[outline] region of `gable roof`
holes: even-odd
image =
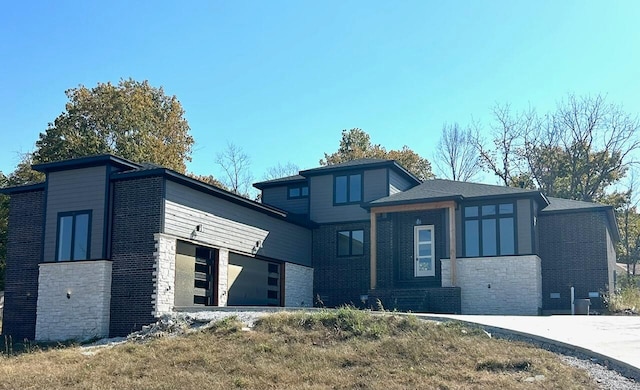
[[[527,189],[485,184],[455,181],[443,179],[432,179],[426,181],[419,185],[408,190],[375,200],[369,203],[369,207],[399,204],[431,202],[446,200],[460,200],[503,198],[517,197],[524,198],[534,198],[543,205],[547,205],[548,201],[540,191]]]

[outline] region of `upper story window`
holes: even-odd
[[[489,256],[497,256],[514,255],[516,251],[515,238],[515,215],[513,203],[498,203],[464,207],[464,248],[466,257]]]
[[[308,185],[304,184],[303,185],[299,185],[291,186],[288,187],[288,199],[305,198],[309,196],[309,189]]]
[[[362,201],[362,174],[351,174],[349,175],[339,175],[334,177],[334,203],[336,204],[357,203]]]
[[[90,239],[91,211],[78,211],[74,212],[58,213],[58,230],[56,248],[56,261],[85,260],[89,259],[90,253]]]
[[[343,231],[337,231],[337,256],[360,256],[364,254],[364,230],[345,230]]]

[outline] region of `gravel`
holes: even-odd
[[[177,313],[163,316],[154,324],[149,325],[125,338],[102,339],[94,343],[82,346],[82,353],[86,355],[93,355],[102,349],[127,342],[142,342],[149,339],[161,337],[174,337],[208,328],[218,321],[231,316],[235,316],[246,326],[244,330],[250,330],[259,318],[273,313],[262,311],[199,311],[201,312]],[[586,356],[575,356],[571,351],[559,348],[553,345],[534,342],[537,346],[558,354],[562,361],[571,366],[584,370],[597,384],[600,389],[607,390],[640,390],[640,383],[623,375],[616,371],[598,363],[597,359],[592,359]],[[532,342],[521,337],[513,337],[505,334],[501,335],[491,332],[497,337]],[[532,377],[534,381],[538,379]]]

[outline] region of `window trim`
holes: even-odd
[[[357,228],[355,229],[344,229],[336,231],[336,256],[340,258],[362,256],[364,256],[365,250],[365,241],[366,237],[364,228]],[[353,254],[353,233],[358,231],[362,231],[362,246],[363,244],[362,254]],[[343,232],[348,232],[349,242],[349,254],[340,254],[340,233],[345,233]]]
[[[92,221],[92,210],[76,210],[78,211],[62,212],[57,213],[56,241],[55,254],[55,262],[80,261],[91,260],[91,243]],[[87,255],[85,259],[75,259],[74,255],[76,234],[75,235],[76,217],[80,215],[88,215],[87,238]],[[61,260],[60,258],[60,228],[61,218],[72,216],[71,237],[71,244],[70,258]]]
[[[288,200],[295,199],[301,199],[308,198],[309,196],[309,187],[308,183],[304,183],[304,184],[291,185],[287,186],[287,198]],[[289,192],[293,189],[299,189],[299,191],[300,195],[296,196],[291,196]],[[303,191],[302,190],[303,188],[307,188],[307,195],[303,195]]]
[[[427,277],[434,277],[435,275],[436,254],[435,235],[435,225],[415,225],[414,228],[414,277],[418,278]],[[431,256],[422,256],[425,257],[431,257],[431,270],[425,273],[420,273],[418,269],[418,261],[420,257],[418,254],[419,252],[419,246],[420,242],[418,238],[420,230],[429,230],[431,233],[431,238],[430,242],[431,248]]]
[[[364,171],[359,172],[341,173],[333,175],[333,206],[339,206],[346,205],[361,204],[363,203],[364,195]],[[346,202],[337,202],[337,187],[336,182],[339,177],[347,177],[346,196]],[[360,175],[360,199],[356,201],[350,201],[351,189],[351,177]]]
[[[497,200],[489,202],[474,202],[461,205],[461,214],[463,233],[462,249],[465,257],[491,257],[514,256],[518,255],[518,235],[517,228],[518,224],[517,211],[517,200]],[[484,255],[483,252],[482,220],[494,220],[496,227],[495,231],[496,239],[496,255]],[[502,254],[500,242],[500,218],[513,218],[513,253],[509,254]],[[466,221],[478,221],[478,256],[467,256],[467,234]],[[482,216],[482,206],[495,206],[495,213],[491,215]],[[478,215],[469,217],[464,214],[467,207],[478,207]],[[512,205],[512,212],[501,214],[499,207],[506,204]]]

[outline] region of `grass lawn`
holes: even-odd
[[[420,321],[413,317],[377,316],[351,309],[311,313],[275,314],[258,321],[253,331],[241,331],[241,324],[232,318],[217,323],[213,328],[185,336],[161,338],[142,343],[126,343],[86,357],[77,346],[0,357],[0,389],[231,389],[236,388],[259,389],[400,389],[413,388],[436,389],[591,389],[596,388],[585,373],[562,363],[556,355],[528,345],[489,338],[483,331],[451,323],[441,324]]]

